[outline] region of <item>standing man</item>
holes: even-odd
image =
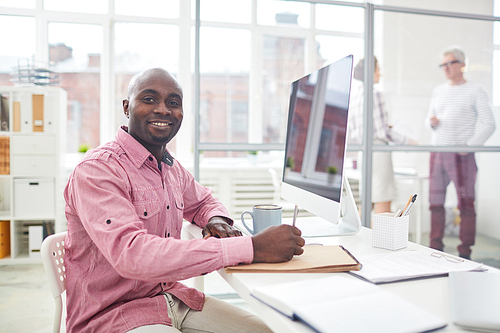
[[[127,98],[123,100],[123,110],[129,124],[120,128],[114,140],[88,152],[72,173],[64,193],[68,226],[65,248],[67,303],[67,332],[132,332],[136,333],[169,332],[269,332],[267,326],[257,317],[227,303],[188,287],[177,281],[205,274],[224,267],[241,263],[262,262],[283,262],[303,253],[304,240],[297,228],[287,225],[271,227],[251,237],[245,236],[232,227],[233,222],[220,202],[168,153],[165,146],[178,133],[183,117],[183,92],[176,79],[163,69],[155,68],[139,73],[130,80]],[[183,219],[202,227],[204,239],[180,240]]]
[[[446,50],[442,53],[442,61],[439,67],[443,69],[447,82],[436,87],[433,92],[429,110],[426,121],[432,132],[432,146],[482,146],[495,130],[495,124],[487,93],[478,85],[467,81],[463,75],[465,64],[465,54],[461,49],[454,47]],[[476,223],[476,216],[474,204],[475,198],[475,185],[477,170],[474,153],[455,153],[451,152],[439,153],[432,152],[430,156],[430,190],[429,197],[430,201],[431,219],[430,247],[442,251],[444,246],[443,241],[445,222],[445,212],[444,205],[447,187],[452,180],[456,188],[461,220],[459,237],[461,241],[458,250],[460,257],[470,259],[471,247],[475,243]]]

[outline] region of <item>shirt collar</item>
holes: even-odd
[[[152,154],[139,142],[131,136],[128,132],[128,127],[124,125],[117,130],[116,139],[121,147],[136,166],[139,169],[151,155],[152,158]],[[169,166],[173,166],[174,159],[167,150],[165,150],[162,162],[166,163]]]
[[[165,150],[164,155],[162,159],[162,163],[163,162],[170,166],[173,166],[173,161],[174,159],[167,150]]]

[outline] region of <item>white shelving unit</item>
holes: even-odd
[[[66,133],[67,99],[67,92],[59,87],[33,86],[0,86],[0,93],[3,99],[2,108],[8,107],[8,112],[1,112],[1,127],[0,136],[4,143],[8,140],[9,152],[6,159],[5,150],[0,151],[0,170],[4,173],[0,175],[0,221],[9,221],[10,231],[10,254],[0,259],[0,264],[17,264],[41,262],[36,246],[30,245],[29,227],[49,226],[43,230],[58,232],[66,230],[63,193],[64,183],[64,158]],[[40,228],[32,228],[32,239],[35,233],[39,234]]]

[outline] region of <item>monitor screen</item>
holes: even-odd
[[[345,155],[349,99],[353,57],[349,55],[293,82],[291,86],[287,134],[285,152],[282,194],[283,198],[331,222],[337,223],[340,214],[340,202],[343,180],[344,156]]]

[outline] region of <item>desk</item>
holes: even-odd
[[[325,277],[327,273],[318,273],[314,274],[306,273],[295,274],[275,273],[271,274],[255,273],[240,273],[228,274],[222,269],[218,272],[247,303],[253,310],[274,332],[290,333],[291,332],[314,332],[309,328],[299,322],[292,321],[254,298],[250,294],[255,287],[292,281]],[[384,284],[378,286],[438,315],[448,322],[448,326],[438,332],[468,332],[450,323],[450,317],[448,276],[435,278]],[[363,227],[358,234],[352,236],[313,238],[315,242],[321,241],[325,245],[343,245],[356,257],[364,254],[385,252],[389,251],[371,247],[371,229]],[[201,228],[186,222],[184,229],[190,238],[201,238]],[[418,250],[430,253],[434,250],[418,244],[410,242],[407,250]],[[500,273],[496,268],[488,268],[496,273]],[[335,274],[344,274],[351,278],[355,278],[346,273],[331,273]],[[283,219],[284,223],[289,223],[288,219]],[[300,228],[300,217],[297,224]]]

